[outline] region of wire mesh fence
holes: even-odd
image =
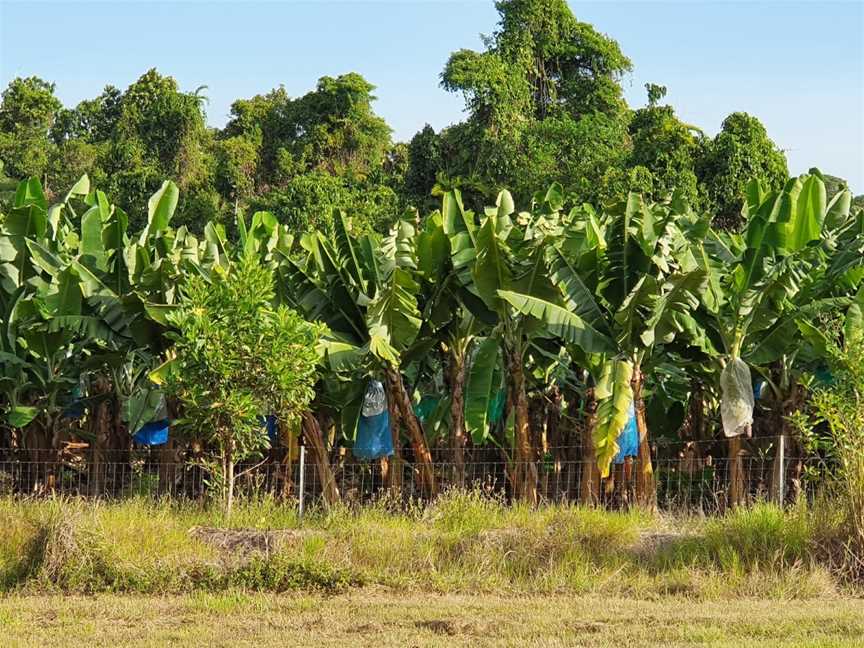
[[[462,488],[506,501],[512,500],[514,475],[522,469],[536,477],[537,494],[541,502],[595,504],[610,508],[625,508],[637,502],[637,478],[643,467],[634,456],[612,465],[608,477],[600,478],[594,461],[583,458],[579,445],[544,448],[534,461],[517,464],[500,448],[475,448],[464,451],[464,461],[456,461],[452,448],[433,448],[432,465],[437,492],[429,492],[428,483],[420,478],[420,466],[409,456],[360,462],[345,448],[335,448],[326,459],[326,467],[312,460],[303,448],[303,461],[283,449],[235,467],[238,496],[266,494],[296,502],[302,499],[308,508],[328,499],[359,507],[385,497],[410,502],[430,500],[437,493]],[[746,441],[737,455],[728,457],[726,440],[698,442],[655,444],[652,454],[652,481],[660,509],[711,514],[733,505],[765,500],[788,502],[811,496],[817,483],[831,477],[831,463],[818,457],[777,452],[777,438]],[[24,496],[56,495],[99,498],[168,497],[202,502],[219,493],[219,475],[207,463],[207,457],[169,449],[133,449],[118,451],[65,450],[21,450],[0,455],[0,494]]]

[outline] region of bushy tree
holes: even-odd
[[[170,336],[175,342],[170,352],[174,357],[167,380],[168,391],[178,398],[184,413],[180,428],[189,436],[217,450],[219,463],[215,473],[220,476],[225,495],[226,512],[230,513],[234,496],[235,464],[267,448],[268,437],[259,420],[259,416],[274,413],[282,426],[297,428],[301,414],[312,399],[318,358],[316,348],[321,328],[307,322],[286,306],[273,307],[273,274],[250,254],[225,269],[214,265],[210,283],[199,276],[191,278],[184,288],[180,307],[168,319],[178,331]]]
[[[666,92],[665,87],[646,83],[649,100],[648,106],[634,111],[629,127],[632,149],[628,157],[627,166],[631,169],[640,168],[650,173],[651,181],[650,186],[631,186],[627,189],[648,193],[655,199],[667,198],[676,189],[693,207],[702,206],[702,191],[698,184],[695,171],[696,165],[705,148],[705,138],[700,130],[677,119],[673,106],[659,104]]]
[[[631,66],[616,42],[576,19],[564,0],[503,0],[496,3],[500,18],[498,28],[486,41],[487,49],[481,53],[463,49],[452,54],[441,75],[442,85],[447,91],[463,93],[469,118],[462,128],[446,132],[444,138],[460,141],[458,146],[445,146],[443,150],[461,149],[455,158],[446,159],[444,165],[451,175],[478,176],[491,187],[510,187],[519,199],[527,201],[535,188],[556,181],[585,200],[595,198],[600,178],[609,167],[620,163],[627,151],[626,110],[619,79]]]
[[[438,173],[443,170],[442,149],[441,136],[427,123],[423,129],[414,135],[408,145],[408,166],[404,180],[404,190],[407,198],[418,208],[434,208],[437,201],[432,198],[431,192],[437,180]]]
[[[328,234],[333,234],[333,209],[346,211],[350,215],[353,227],[352,233],[356,235],[374,231],[385,232],[395,223],[402,211],[400,198],[393,189],[383,184],[353,183],[344,178],[321,172],[311,172],[297,176],[282,186],[268,191],[250,199],[248,205],[252,211],[262,210],[277,214],[293,231],[306,232],[318,230]]]
[[[697,176],[707,192],[709,207],[715,214],[715,223],[725,228],[734,227],[740,223],[740,216],[746,184],[752,179],[758,180],[769,190],[779,190],[789,176],[785,155],[769,137],[763,124],[756,118],[746,113],[733,113],[725,119],[720,132],[707,146],[704,154],[697,165]]]
[[[112,138],[122,111],[122,91],[109,84],[98,97],[82,101],[73,109],[65,109],[60,110],[51,132],[52,139],[58,145],[67,140],[81,139],[89,143],[103,142]]]
[[[36,77],[14,78],[4,91],[0,103],[0,159],[3,163],[7,174],[15,178],[43,177],[47,168],[51,147],[49,132],[62,105],[54,94],[54,85]]]

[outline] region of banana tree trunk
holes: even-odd
[[[645,411],[645,405],[642,397],[643,379],[641,369],[637,364],[634,368],[631,382],[639,441],[638,456],[638,464],[636,468],[636,497],[639,505],[651,511],[657,511],[657,495],[650,448],[650,440]]]
[[[106,468],[105,464],[107,448],[109,444],[110,426],[112,418],[110,410],[110,404],[107,397],[97,404],[91,430],[93,437],[89,475],[89,495],[95,497],[102,494],[105,486]]]
[[[422,493],[433,498],[437,493],[437,485],[433,467],[432,458],[421,425],[414,412],[400,372],[388,366],[386,373],[390,395],[396,406],[407,431],[411,443],[418,472],[418,478]]]
[[[594,506],[599,502],[600,482],[600,474],[596,459],[593,439],[593,435],[596,424],[597,403],[593,387],[589,387],[586,391],[586,419],[582,434],[582,451],[581,460],[582,466],[580,482],[579,503],[584,506]]]
[[[458,350],[451,348],[449,355],[449,384],[451,395],[451,401],[450,405],[451,415],[450,427],[451,431],[452,456],[454,467],[454,483],[461,487],[464,486],[465,475],[464,458],[466,439],[464,412],[465,358]]]
[[[566,497],[562,482],[563,475],[564,449],[564,442],[561,425],[561,408],[563,401],[563,396],[560,389],[554,384],[549,391],[549,402],[546,412],[546,439],[552,462],[551,476],[554,480],[553,493],[556,500]]]
[[[323,500],[327,507],[337,504],[340,496],[330,464],[319,421],[308,411],[302,415],[301,427],[306,443],[310,450],[322,491]]]
[[[166,444],[158,447],[155,451],[158,464],[157,472],[158,476],[158,491],[159,495],[174,495],[176,479],[178,458],[176,450],[174,446],[174,439],[169,438]]]
[[[109,396],[113,391],[111,383],[104,376],[95,381],[96,392],[102,397],[97,401],[91,422],[91,434],[93,438],[89,476],[89,494],[94,497],[103,494],[106,486],[107,470],[106,461],[117,460],[111,454],[112,425],[115,419],[113,409],[115,399]]]
[[[509,365],[514,412],[514,424],[515,465],[513,473],[514,494],[516,498],[533,506],[538,503],[538,475],[531,444],[530,423],[529,411],[521,353],[511,351],[509,355]]]
[[[394,397],[388,395],[387,404],[389,415],[393,453],[392,457],[382,457],[380,461],[382,480],[394,496],[398,497],[401,491],[403,478],[403,468],[401,438],[401,414]],[[392,394],[392,390],[388,382],[388,392]]]
[[[773,499],[782,506],[785,500],[787,475],[791,474],[793,487],[793,498],[798,498],[800,485],[800,473],[804,470],[800,452],[789,452],[797,445],[794,441],[794,427],[788,418],[800,409],[803,403],[804,394],[799,384],[793,381],[787,398],[775,408],[773,431],[778,435],[774,442],[775,450],[772,462],[769,489]],[[781,456],[781,451],[785,455],[793,454],[794,459],[791,466],[791,470],[787,470],[785,456]]]

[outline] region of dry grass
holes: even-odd
[[[549,595],[523,597],[409,594],[376,588],[335,596],[293,594],[278,595],[230,591],[216,594],[197,593],[181,597],[145,597],[130,595],[8,597],[0,601],[0,633],[7,648],[52,645],[75,646],[163,646],[167,645],[232,646],[288,645],[293,646],[453,646],[693,646],[864,646],[864,601],[852,599],[828,599],[779,603],[752,599],[700,602],[681,597],[667,597],[656,600]]]
[[[669,595],[705,600],[739,597],[801,599],[830,596],[854,590],[834,577],[819,559],[819,547],[830,525],[804,508],[784,512],[766,504],[709,521],[656,518],[636,512],[613,512],[556,505],[537,510],[506,506],[476,495],[452,494],[428,508],[396,513],[385,505],[354,511],[317,512],[299,522],[293,508],[268,500],[242,503],[230,521],[200,508],[139,500],[99,505],[80,501],[0,501],[0,591],[36,594],[49,592],[172,594],[239,589],[275,592],[291,590],[341,592],[350,587],[377,585],[405,591],[468,594],[559,594],[646,598]]]

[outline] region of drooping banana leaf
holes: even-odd
[[[615,359],[607,361],[604,365],[601,376],[595,388],[595,396],[597,400],[597,409],[595,426],[592,434],[597,464],[602,477],[608,477],[611,463],[618,451],[617,440],[628,421],[630,408],[633,398],[631,383],[633,367],[629,361]]]
[[[544,323],[551,333],[581,348],[587,353],[597,353],[614,352],[617,348],[612,340],[589,325],[576,314],[557,304],[531,296],[504,290],[499,290],[498,295],[522,314],[531,316]]]
[[[498,372],[500,341],[496,336],[477,339],[475,347],[470,354],[470,366],[466,368],[465,399],[464,404],[465,424],[475,443],[479,444],[484,441],[488,433],[488,424],[487,417],[490,402],[500,386],[494,380]]]

